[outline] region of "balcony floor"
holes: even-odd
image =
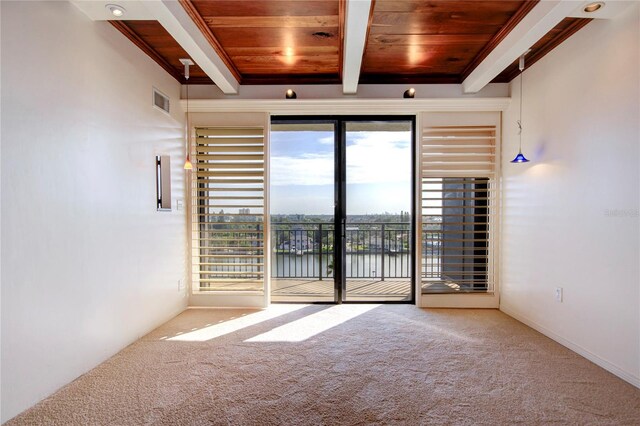
[[[409,301],[411,297],[411,282],[409,278],[392,279],[388,278],[383,281],[374,278],[364,279],[347,279],[347,301]],[[314,302],[333,301],[334,283],[331,278],[321,280],[307,279],[272,278],[272,301],[279,302]]]

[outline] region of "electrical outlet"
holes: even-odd
[[[180,279],[178,281],[178,291],[182,291],[184,288],[183,281],[184,280]]]
[[[555,297],[556,301],[561,303],[563,300],[563,288],[559,287],[558,286],[555,290]]]

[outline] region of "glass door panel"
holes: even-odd
[[[270,209],[271,231],[271,300],[275,302],[336,302],[334,246],[335,168],[335,122],[298,121],[294,123],[274,120],[271,127],[270,140]]]
[[[412,175],[413,121],[348,121],[343,123],[346,169],[346,210],[344,232],[345,291],[343,300],[348,301],[409,301],[413,300],[411,219],[412,211]]]

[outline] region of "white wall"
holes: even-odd
[[[68,2],[1,2],[2,32],[1,82],[2,86],[2,299],[2,422],[12,417],[96,365],[182,310],[188,301],[186,289],[178,291],[178,280],[185,279],[186,216],[184,211],[157,212],[155,202],[155,154],[172,155],[173,198],[184,198],[183,145],[183,114],[178,102],[180,85],[107,22],[93,22]],[[153,85],[171,97],[171,117],[151,106]]]
[[[637,3],[616,19],[592,22],[524,73],[523,151],[532,161],[527,164],[509,164],[517,152],[517,119],[519,99],[519,79],[512,81],[513,104],[504,116],[503,175],[504,195],[501,309],[573,349],[634,384],[640,387],[640,220],[638,216],[640,176],[640,44],[640,9]],[[555,287],[564,288],[564,301],[558,304],[554,297]]]

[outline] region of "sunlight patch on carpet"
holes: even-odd
[[[244,342],[300,342],[305,340],[346,322],[380,306],[379,304],[361,304],[356,305],[336,305],[310,315],[275,328],[269,331],[246,340]]]
[[[237,318],[215,324],[169,338],[165,340],[173,341],[203,342],[225,335],[229,334],[250,326],[253,326],[262,322],[276,318],[283,315],[297,311],[308,306],[303,304],[295,305],[286,305],[271,305],[268,309],[251,313]]]

